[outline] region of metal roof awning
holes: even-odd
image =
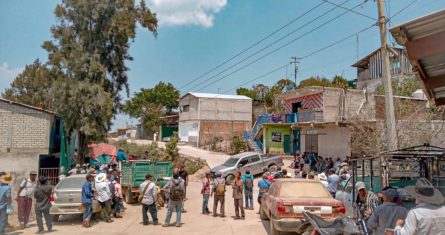
[[[439,11],[413,20],[394,27],[389,30],[392,34],[398,43],[405,46],[409,58],[417,75],[421,78],[423,83],[425,92],[430,101],[434,102],[437,105],[445,105],[445,9]]]
[[[445,148],[438,147],[436,146],[432,146],[428,144],[423,144],[425,145],[415,146],[411,147],[392,151],[389,151],[381,153],[381,155],[389,157],[417,157],[415,158],[422,157],[426,158],[431,157],[445,157]]]

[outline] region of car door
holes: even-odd
[[[249,165],[250,165],[251,173],[252,175],[256,175],[262,173],[262,171],[263,165],[262,167],[260,156],[257,154],[250,156],[250,160]]]
[[[238,170],[239,171],[240,171],[242,175],[245,174],[246,169],[250,166],[249,165],[250,156],[246,156],[248,157],[244,157],[240,159],[237,166]]]
[[[277,183],[272,183],[270,187],[268,192],[267,193],[264,201],[266,204],[266,213],[269,214],[269,218],[273,217],[272,216],[272,214],[277,213],[274,211],[274,207],[275,193],[277,189]],[[270,211],[270,215],[269,213]]]
[[[347,215],[352,218],[355,218],[353,203],[352,184],[352,177],[350,177],[346,184],[346,185],[342,190],[338,190],[334,199],[342,201],[345,206]]]

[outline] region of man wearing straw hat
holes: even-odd
[[[407,194],[415,198],[417,206],[409,211],[405,221],[399,219],[396,223],[395,232],[396,235],[428,234],[432,234],[436,235],[441,234],[445,234],[445,213],[444,198],[440,191],[438,191],[426,178],[419,178],[417,181],[415,186],[408,186],[404,188]]]
[[[5,231],[6,227],[8,223],[8,218],[7,207],[11,205],[12,201],[11,194],[11,188],[9,184],[12,180],[12,178],[11,173],[7,174],[4,172],[0,172],[0,235],[3,235]]]

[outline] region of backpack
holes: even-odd
[[[251,177],[249,176],[250,177],[246,177],[245,184],[245,190],[249,191],[250,192],[254,191],[253,190],[253,181]]]
[[[222,184],[221,182],[217,182],[216,191],[215,195],[218,196],[225,196],[225,185],[222,181]]]
[[[170,199],[173,201],[179,201],[183,199],[184,192],[182,188],[181,187],[179,179],[178,181],[173,181],[173,184],[170,190]]]

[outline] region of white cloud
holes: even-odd
[[[24,68],[10,68],[8,64],[5,62],[0,65],[0,93],[4,91],[5,89],[6,88],[10,86],[10,84],[23,69]]]
[[[146,0],[149,7],[153,11],[157,14],[158,20],[160,25],[165,25],[169,26],[176,25],[197,25],[205,27],[212,27],[213,25],[214,15],[227,5],[227,0]]]

